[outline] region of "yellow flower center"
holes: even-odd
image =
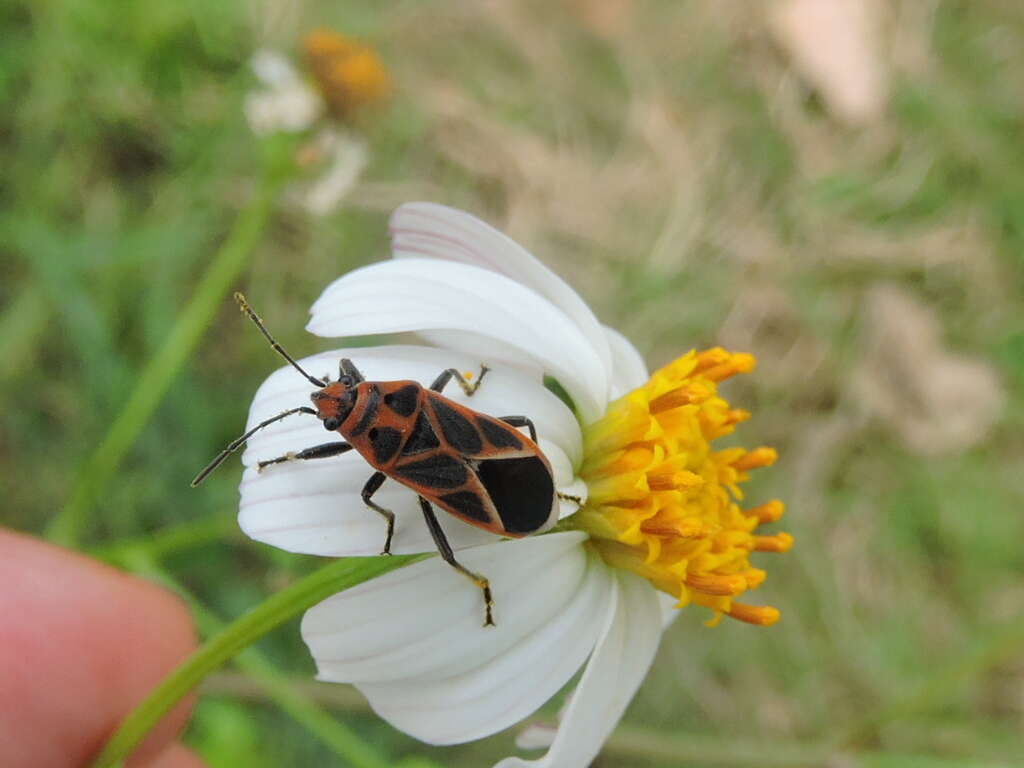
[[[711,441],[730,433],[751,414],[734,408],[716,392],[719,381],[754,369],[755,357],[716,348],[698,353],[693,351],[655,372],[646,384],[611,404],[604,418],[585,429],[585,456],[581,474],[589,489],[587,504],[571,520],[591,535],[591,543],[610,565],[634,571],[679,600],[677,608],[695,602],[714,610],[713,624],[724,615],[754,624],[771,625],[780,618],[778,609],[736,602],[736,598],[765,581],[765,572],[749,563],[750,552],[785,552],[794,542],[789,534],[756,535],[757,526],[779,520],[785,507],[777,500],[744,510],[738,505],[744,496],[739,485],[749,479],[748,471],[774,463],[778,455],[772,447],[712,449]]]
[[[346,118],[361,107],[384,99],[391,91],[391,79],[385,67],[373,49],[329,29],[319,29],[308,34],[304,41],[304,46],[311,71],[322,95],[332,111],[338,118]]]

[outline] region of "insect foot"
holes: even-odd
[[[262,473],[266,467],[276,464],[295,461],[299,458],[296,453],[290,451],[280,457],[274,459],[257,462],[257,472]]]
[[[486,578],[478,577],[475,581],[476,585],[482,589],[485,603],[485,620],[482,627],[497,626],[493,620],[492,609],[494,604],[491,593],[489,582]]]
[[[474,394],[480,386],[486,374],[489,372],[490,368],[484,364],[481,364],[479,373],[475,381],[467,381],[465,377],[460,376],[459,381],[460,385],[466,394],[470,396]]]

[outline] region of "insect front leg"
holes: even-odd
[[[392,511],[378,505],[371,500],[372,495],[381,487],[387,476],[383,472],[377,471],[369,478],[364,487],[361,494],[363,500],[366,505],[380,514],[387,520],[387,531],[385,545],[381,554],[390,555],[390,548],[394,530],[395,515]]]
[[[256,471],[261,472],[266,466],[300,460],[307,460],[333,457],[350,451],[352,447],[348,442],[331,442],[307,448],[297,452],[289,452],[277,458],[258,462]]]
[[[475,382],[471,382],[466,379],[461,372],[454,368],[449,368],[443,371],[435,380],[431,385],[429,389],[440,393],[451,379],[455,378],[465,393],[469,396],[473,395],[480,385],[485,375],[490,369],[485,365],[481,363],[480,372]]]
[[[537,434],[535,426],[532,420],[525,416],[503,416],[497,418],[511,426],[518,427],[527,426],[531,440],[536,443],[537,439]]]
[[[469,570],[456,560],[452,549],[438,521],[428,500],[423,497],[418,497],[428,527],[441,556],[450,565],[473,582],[478,587],[482,590],[485,604],[485,620],[483,626],[495,626],[492,614],[493,599],[491,593],[489,581],[481,575]]]

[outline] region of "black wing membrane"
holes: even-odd
[[[435,417],[447,441],[455,450],[464,455],[477,455],[482,451],[484,446],[483,441],[477,429],[472,422],[437,396],[429,397],[430,405],[434,412]]]
[[[469,491],[459,491],[439,496],[438,500],[448,505],[459,514],[467,518],[486,524],[492,524],[491,516],[483,504],[479,495]]]
[[[484,435],[490,444],[497,448],[510,448],[516,450],[522,449],[524,444],[518,432],[506,424],[502,423],[477,413],[476,421]]]
[[[476,472],[496,509],[505,530],[510,533],[525,534],[539,530],[549,518],[554,500],[555,490],[552,475],[544,461],[535,455],[522,457],[485,459],[479,461]]]
[[[413,429],[403,448],[403,455],[411,455],[435,449],[440,447],[440,442],[435,433],[425,412],[421,411],[418,415]]]
[[[463,462],[444,453],[437,453],[420,460],[403,463],[394,469],[394,475],[398,478],[403,478],[427,488],[436,489],[454,489],[466,483],[470,476],[467,467]]]
[[[384,402],[386,406],[401,416],[406,417],[411,416],[415,411],[419,405],[419,396],[421,389],[418,385],[412,384],[401,388],[384,396]]]

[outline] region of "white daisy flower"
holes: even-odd
[[[372,48],[331,30],[321,29],[309,33],[302,42],[311,78],[300,72],[287,57],[276,51],[261,48],[252,56],[251,66],[259,84],[245,98],[245,113],[253,133],[263,136],[279,133],[310,134],[309,140],[299,150],[296,160],[306,171],[306,183],[290,190],[292,199],[314,215],[326,215],[336,208],[358,181],[369,161],[369,147],[366,141],[347,127],[361,110],[386,99],[391,87],[389,74]]]
[[[756,526],[779,519],[783,505],[776,501],[742,511],[737,503],[748,470],[774,461],[771,448],[711,450],[709,443],[748,416],[717,395],[718,381],[753,367],[753,357],[715,349],[686,355],[649,377],[640,354],[623,336],[602,325],[574,290],[512,240],[466,213],[433,204],[417,203],[401,206],[391,218],[394,260],[361,268],[334,281],[314,305],[308,330],[325,338],[413,331],[433,346],[392,345],[331,351],[299,361],[313,376],[337,370],[339,358],[350,357],[368,380],[413,379],[427,385],[446,367],[475,372],[483,362],[492,370],[472,398],[452,386],[444,395],[493,417],[520,413],[531,417],[560,492],[585,499],[584,507],[563,500],[560,525],[551,533],[510,541],[444,514],[440,523],[463,565],[489,578],[494,598],[495,627],[481,627],[481,592],[438,557],[422,561],[331,597],[307,612],[301,626],[322,680],[355,684],[378,714],[400,730],[431,744],[457,744],[491,735],[527,718],[585,668],[555,730],[531,729],[520,745],[550,747],[537,761],[509,756],[499,766],[583,767],[595,758],[646,674],[673,609],[691,602],[754,624],[771,624],[779,617],[776,609],[736,603],[735,597],[763,581],[765,573],[748,564],[751,551],[784,551],[793,541],[787,534],[754,536]],[[255,463],[324,441],[322,422],[299,414],[253,435],[243,458],[240,525],[249,536],[289,551],[335,557],[380,553],[386,526],[361,500],[360,491],[373,470],[355,453],[320,460],[287,462],[257,473]],[[434,552],[435,548],[413,491],[389,479],[373,500],[397,514],[392,553]],[[248,426],[307,402],[312,386],[290,366],[273,373],[254,396]]]
[[[324,114],[326,107],[323,99],[314,87],[304,79],[288,59],[279,52],[267,49],[260,49],[252,56],[251,65],[259,83],[258,87],[245,96],[245,114],[252,130],[258,135],[267,135],[279,132],[296,133],[306,131]]]

